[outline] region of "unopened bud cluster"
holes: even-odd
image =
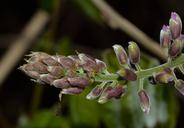
[[[122,46],[117,44],[113,45],[114,51],[120,66],[120,69],[114,73],[109,73],[107,69],[106,65],[103,61],[94,58],[88,55],[82,53],[78,53],[78,55],[63,56],[61,55],[50,55],[46,53],[40,52],[34,52],[27,56],[29,57],[25,64],[19,68],[21,70],[29,76],[35,81],[41,83],[50,85],[61,89],[59,96],[61,99],[62,94],[78,94],[82,93],[84,89],[90,85],[96,85],[85,98],[92,100],[97,99],[99,103],[104,103],[112,99],[118,99],[126,94],[126,83],[130,81],[137,81],[138,85],[137,96],[140,102],[140,106],[143,112],[149,113],[151,106],[151,104],[149,96],[143,85],[144,81],[146,77],[152,78],[152,82],[155,83],[167,85],[172,83],[174,83],[176,89],[184,95],[184,81],[176,78],[174,71],[175,68],[179,68],[179,69],[184,75],[184,70],[183,66],[184,60],[184,54],[182,54],[184,43],[184,35],[181,34],[182,28],[182,23],[180,18],[178,14],[172,11],[171,16],[169,21],[169,25],[164,25],[160,32],[160,45],[167,57],[168,58],[167,62],[159,66],[147,69],[142,69],[139,65],[141,53],[139,47],[135,42],[131,41],[128,46],[127,52]]]

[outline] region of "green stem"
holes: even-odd
[[[179,57],[166,63],[152,68],[146,69],[142,69],[139,71],[134,72],[137,74],[138,79],[146,78],[147,77],[151,76],[156,72],[162,71],[163,69],[168,68],[174,68],[184,63],[184,54],[181,54]],[[100,74],[96,75],[94,79],[95,79],[95,81],[99,82],[108,81],[106,82],[111,81],[118,80],[119,76],[119,75],[114,73],[114,74],[112,73],[110,74]]]
[[[178,66],[179,66],[179,65],[184,63],[184,54],[183,54],[177,58],[176,59],[171,61],[171,62],[160,65],[159,66],[147,69],[144,70],[143,68],[141,71],[136,71],[136,73],[139,79],[147,77],[152,76],[154,72],[158,72],[161,71],[166,68],[174,68]]]

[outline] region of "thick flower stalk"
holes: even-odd
[[[140,106],[143,112],[149,113],[151,105],[149,94],[143,86],[144,80],[148,78],[152,78],[152,83],[156,83],[167,85],[172,83],[179,92],[184,95],[184,81],[180,79],[178,80],[174,72],[174,69],[177,68],[184,74],[184,70],[183,66],[184,62],[184,54],[182,53],[184,44],[184,37],[181,33],[182,29],[182,23],[180,18],[178,14],[172,11],[171,17],[169,21],[169,25],[164,25],[160,32],[160,45],[164,52],[168,56],[167,62],[161,65],[147,69],[142,69],[139,64],[141,58],[141,54],[140,49],[136,43],[130,40],[127,52],[122,46],[117,44],[113,45],[114,51],[120,66],[120,69],[114,73],[109,73],[107,69],[106,64],[102,61],[98,59],[92,57],[83,53],[79,53],[76,55],[65,56],[59,55],[50,55],[46,53],[42,52],[34,52],[28,55],[27,63],[18,68],[32,78],[33,81],[38,82],[44,84],[48,84],[57,88],[62,89],[59,95],[60,101],[63,94],[69,94],[73,95],[82,93],[84,89],[91,85],[96,85],[86,97],[87,99],[92,100],[97,99],[99,103],[104,103],[112,99],[118,99],[126,94],[127,87],[126,83],[132,81],[137,81],[138,85],[137,96],[140,102]]]

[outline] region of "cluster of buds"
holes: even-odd
[[[167,84],[174,83],[176,89],[184,95],[184,81],[176,78],[174,71],[175,68],[179,68],[179,69],[184,75],[184,70],[183,65],[184,61],[179,60],[178,56],[179,57],[182,52],[184,44],[184,35],[181,34],[182,28],[182,23],[180,18],[178,14],[172,11],[171,16],[169,21],[169,25],[164,25],[160,32],[160,45],[163,50],[167,56],[168,60],[165,64],[155,67],[151,69],[141,69],[139,65],[140,59],[140,50],[137,44],[133,41],[129,42],[128,49],[127,53],[122,46],[117,44],[113,46],[113,48],[120,66],[120,68],[117,72],[113,73],[109,73],[107,69],[106,65],[103,61],[94,58],[82,53],[78,53],[78,55],[63,56],[61,55],[51,55],[41,52],[34,52],[27,56],[30,58],[26,60],[27,63],[19,67],[20,71],[21,70],[29,76],[36,82],[44,84],[48,84],[57,88],[60,88],[61,90],[59,97],[61,98],[62,94],[78,94],[82,93],[84,89],[90,85],[96,85],[86,97],[87,99],[91,100],[98,99],[98,103],[104,103],[112,99],[117,99],[121,97],[126,94],[126,87],[125,83],[129,81],[138,81],[139,87],[137,95],[139,98],[141,108],[144,113],[149,113],[151,105],[149,96],[143,85],[143,80],[147,77],[153,78],[154,83]],[[184,55],[182,55],[184,59]]]
[[[92,58],[91,56],[81,53],[77,55],[64,56],[58,55],[51,56],[51,55],[41,52],[34,52],[29,55],[29,59],[25,61],[28,63],[23,65],[18,68],[23,71],[25,73],[32,78],[33,81],[38,82],[44,84],[48,84],[57,88],[60,88],[61,90],[59,97],[61,101],[61,98],[62,94],[79,94],[83,92],[83,90],[94,82],[94,77],[98,74],[104,74],[104,73],[106,69],[106,64],[102,61],[98,59]],[[115,98],[117,98],[124,94],[125,90],[125,89],[122,85],[118,85],[118,83],[114,84],[109,84],[113,82],[108,82],[104,85],[100,84],[94,88],[91,92],[87,97],[87,99],[95,99],[100,96],[99,101],[100,103],[104,103],[110,99]]]
[[[128,52],[128,56],[124,48],[120,45],[114,45],[113,47],[117,58],[119,63],[121,66],[120,70],[117,72],[122,78],[126,80],[133,81],[137,80],[137,78],[136,71],[140,71],[141,69],[139,65],[140,59],[140,50],[138,46],[135,42],[131,41],[130,43],[129,41]],[[149,113],[150,109],[150,100],[148,95],[146,91],[143,88],[142,82],[140,86],[139,84],[139,89],[138,94],[137,92],[139,98],[140,104],[140,106],[143,112],[148,113]],[[135,66],[137,68],[133,69],[131,65],[131,64]]]
[[[182,32],[182,23],[180,17],[176,12],[172,12],[171,15],[169,22],[169,25],[163,25],[163,27],[160,32],[160,46],[165,49],[167,50],[166,54],[168,57],[168,63],[173,60],[177,58],[182,52],[184,44],[184,35],[180,32]],[[167,68],[154,75],[154,79],[156,83],[166,84],[173,83],[174,81],[176,89],[183,94],[184,94],[184,81],[182,80],[177,80],[177,79],[174,73],[174,68]],[[183,66],[182,64],[177,67],[174,67],[180,69],[182,73],[184,73]]]

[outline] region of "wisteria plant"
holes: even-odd
[[[182,23],[180,18],[178,14],[172,11],[168,26],[164,25],[160,32],[160,45],[164,53],[167,57],[167,61],[163,64],[158,66],[147,69],[142,69],[139,65],[141,54],[138,45],[134,42],[130,40],[127,52],[125,50],[122,46],[117,44],[113,45],[113,48],[120,66],[121,67],[118,71],[113,73],[108,71],[106,64],[100,60],[83,53],[77,53],[77,55],[64,56],[60,55],[50,55],[46,53],[42,52],[32,52],[28,57],[30,58],[26,60],[27,63],[18,68],[23,71],[35,81],[44,84],[48,84],[57,88],[61,89],[59,96],[60,101],[63,94],[69,94],[73,95],[82,93],[84,89],[93,83],[96,83],[96,85],[86,97],[87,99],[91,100],[98,99],[98,103],[104,103],[112,99],[118,99],[125,95],[127,91],[127,82],[134,81],[138,81],[139,85],[138,86],[139,88],[137,94],[139,98],[140,102],[140,106],[144,113],[149,113],[151,104],[148,93],[144,88],[143,84],[145,79],[152,78],[152,83],[161,84],[174,84],[175,88],[182,94],[184,95],[184,81],[177,78],[174,72],[174,69],[177,68],[184,74],[184,70],[183,66],[184,62],[184,55],[182,51],[184,44],[184,35],[181,34],[182,28]]]

